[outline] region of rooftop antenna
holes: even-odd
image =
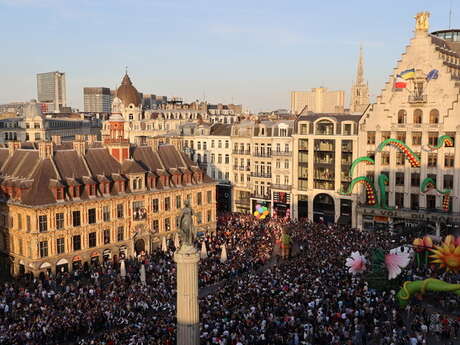
[[[450,4],[449,15],[449,29],[451,29],[452,13],[452,0],[450,0]]]

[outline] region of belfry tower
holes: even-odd
[[[365,110],[369,103],[369,97],[368,84],[364,80],[364,63],[363,50],[361,45],[360,49],[360,53],[357,68],[356,79],[352,86],[351,93],[350,113],[361,113]]]

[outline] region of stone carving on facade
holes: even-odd
[[[121,113],[121,107],[122,101],[117,97],[115,97],[112,103],[112,113]]]
[[[429,27],[429,21],[430,13],[426,11],[422,12],[420,12],[415,16],[416,22],[416,30],[419,31],[428,31]]]

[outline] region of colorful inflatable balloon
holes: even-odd
[[[256,204],[255,208],[256,210],[253,214],[256,218],[260,219],[264,219],[269,215],[269,211],[267,207],[265,206],[259,205],[261,204]]]

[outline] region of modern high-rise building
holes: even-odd
[[[84,95],[84,112],[92,112],[99,113],[104,112],[109,113],[111,110],[111,106],[112,98],[110,88],[102,87],[85,87],[83,91]]]
[[[294,114],[299,114],[306,109],[308,111],[316,113],[344,113],[344,106],[345,92],[341,90],[334,91],[330,91],[326,88],[320,87],[318,88],[314,88],[310,91],[291,91],[291,112]]]
[[[59,112],[62,108],[66,106],[66,90],[65,73],[57,71],[41,73],[37,73],[37,92],[38,102],[45,104],[47,112]]]

